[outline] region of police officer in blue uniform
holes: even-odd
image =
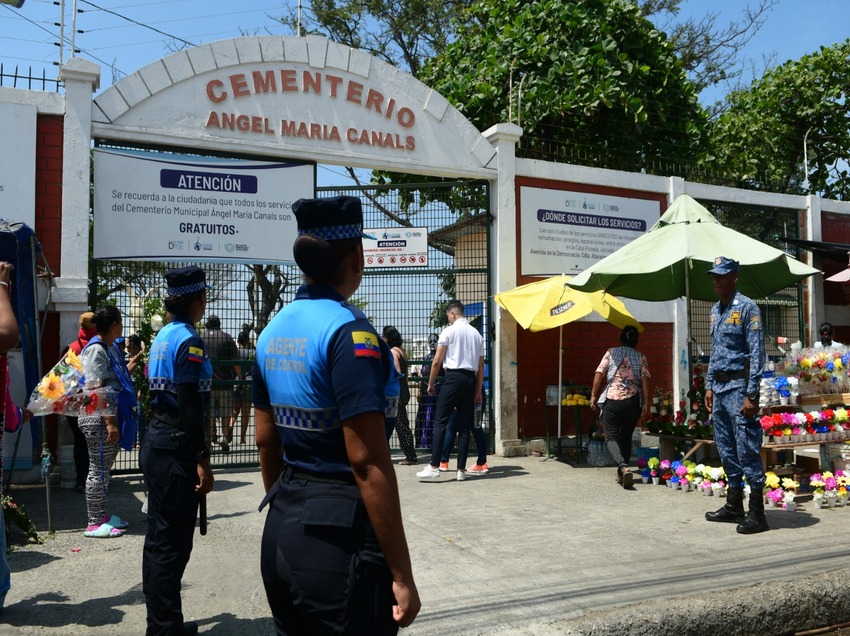
[[[205,412],[212,381],[212,366],[205,352],[204,343],[193,325],[203,317],[206,305],[205,272],[197,267],[185,267],[165,273],[168,289],[164,307],[174,315],[174,320],[160,330],[151,346],[149,356],[149,383],[152,415],[141,451],[141,464],[148,493],[148,527],[143,550],[143,588],[147,609],[147,636],[174,636],[197,633],[198,627],[194,622],[184,623],[180,596],[181,580],[190,556],[200,500],[213,488],[208,446],[204,436]]]
[[[707,273],[713,276],[714,289],[720,300],[710,311],[711,355],[706,378],[705,406],[712,415],[715,440],[728,481],[727,503],[719,510],[705,514],[708,521],[737,523],[737,532],[744,534],[760,533],[769,529],[764,510],[763,492],[765,477],[761,456],[762,431],[757,419],[759,407],[759,388],[765,362],[764,338],[761,314],[755,302],[737,291],[739,263],[726,257],[718,257]],[[749,512],[744,513],[742,479],[744,475],[750,485]]]
[[[420,608],[403,527],[397,485],[384,431],[385,385],[392,360],[380,345],[381,339],[363,313],[345,301],[359,288],[364,269],[361,201],[353,196],[324,199],[300,199],[293,206],[299,233],[293,248],[295,261],[304,273],[306,282],[297,292],[295,299],[275,316],[258,338],[253,390],[257,441],[266,495],[260,509],[269,506],[262,542],[261,571],[277,634],[291,635],[352,634],[392,634],[412,623]]]

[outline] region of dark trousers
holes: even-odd
[[[78,418],[68,416],[66,418],[74,438],[74,448],[73,452],[76,477],[75,487],[84,487],[89,470],[89,461],[88,444],[84,434],[80,430],[78,424]]]
[[[437,468],[440,463],[448,420],[454,410],[457,409],[458,434],[458,470],[465,470],[469,447],[469,435],[473,425],[476,377],[473,371],[447,370],[438,396],[432,436],[432,453],[430,465]]]
[[[399,628],[392,618],[392,578],[363,505],[357,486],[353,484],[321,482],[294,476],[291,469],[286,469],[264,500],[270,507],[265,523],[261,548],[261,572],[276,631],[279,636],[320,636],[334,634],[394,636]]]
[[[449,420],[447,425],[441,458],[441,462],[448,462],[454,443],[457,426],[457,416],[454,412]],[[471,432],[476,444],[477,450],[477,465],[482,466],[486,464],[487,458],[487,442],[486,435],[483,428],[474,426],[472,427]]]
[[[196,462],[186,447],[185,440],[177,429],[153,418],[148,429],[141,455],[141,460],[148,496],[148,527],[144,545],[142,570],[143,588],[147,609],[147,636],[175,636],[183,634],[183,615],[180,595],[181,581],[192,550],[194,532],[200,500],[194,489],[199,482]]]
[[[601,417],[604,427],[607,447],[618,466],[627,465],[630,459],[632,448],[632,436],[641,412],[640,398],[637,394],[627,400],[615,400],[607,399],[604,403]]]

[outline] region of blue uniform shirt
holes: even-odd
[[[765,352],[762,319],[759,308],[754,301],[736,291],[729,304],[724,308],[719,301],[713,306],[710,313],[711,355],[706,380],[706,388],[716,392],[744,388],[748,394],[758,392],[765,362]],[[714,378],[717,371],[731,374],[743,371],[748,368],[749,372],[748,377],[721,382]]]
[[[212,365],[205,352],[204,343],[194,326],[177,317],[175,320],[162,328],[152,344],[148,358],[149,362],[149,373],[150,401],[152,408],[175,418],[179,417],[176,389],[178,384],[197,383],[206,400],[211,389],[212,379]]]
[[[253,379],[253,403],[257,408],[272,409],[287,465],[318,473],[331,474],[350,474],[341,421],[369,412],[386,413],[385,386],[392,361],[383,352],[380,339],[362,311],[349,304],[332,288],[320,285],[305,285],[300,287],[294,300],[274,317],[258,338]]]

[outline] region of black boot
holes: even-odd
[[[734,488],[730,486],[727,491],[727,501],[725,505],[716,511],[704,513],[706,520],[710,521],[719,522],[742,523],[745,519],[745,514],[743,506],[743,491],[740,487]]]
[[[763,490],[752,489],[750,494],[749,505],[749,509],[744,520],[737,527],[737,532],[743,534],[753,534],[768,531],[769,527],[764,510],[764,499]]]

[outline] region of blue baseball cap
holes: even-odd
[[[721,256],[715,258],[713,267],[707,271],[707,274],[716,275],[725,275],[739,272],[739,264],[737,261]]]

